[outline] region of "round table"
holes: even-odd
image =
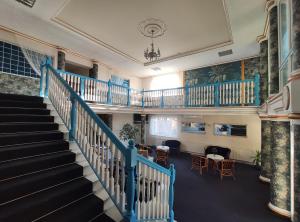
[[[206,158],[207,157],[209,159],[211,159],[215,161],[219,161],[224,160],[224,157],[220,155],[214,154],[207,154]]]
[[[170,150],[169,146],[164,146],[160,145],[156,147],[156,149],[161,150],[167,152],[169,152],[169,148]]]
[[[216,171],[218,167],[218,162],[224,160],[224,157],[220,155],[214,154],[207,154],[206,158],[207,157],[209,159],[213,160],[213,170]]]

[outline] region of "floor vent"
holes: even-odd
[[[219,57],[225,56],[233,54],[233,52],[231,48],[230,50],[226,50],[224,51],[218,52]]]
[[[16,1],[21,3],[31,8],[33,7],[36,1],[37,0],[16,0]]]

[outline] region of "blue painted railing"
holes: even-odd
[[[155,90],[139,90],[115,84],[109,81],[107,82],[58,70],[61,75],[84,100],[91,101],[103,104],[127,106],[136,106],[146,108],[177,108],[208,107],[231,106],[260,106],[260,98],[259,94],[260,88],[259,74],[255,75],[254,79],[241,80],[221,82],[222,83],[202,84],[169,89]]]
[[[171,165],[170,169],[166,169],[153,162],[138,155],[133,141],[129,141],[128,146],[123,144],[117,137],[92,110],[83,99],[101,101],[101,94],[96,95],[92,92],[97,92],[99,84],[103,84],[103,81],[96,81],[87,77],[80,77],[76,75],[56,70],[51,66],[51,62],[48,59],[46,63],[41,65],[41,70],[40,95],[43,97],[48,97],[54,107],[68,129],[70,140],[75,141],[101,183],[124,218],[128,222],[155,220],[169,221],[174,222],[173,204],[174,200],[174,188],[175,172],[174,165]],[[118,103],[123,98],[124,88],[114,84],[108,83],[107,86],[106,96],[106,100],[110,104]],[[127,102],[133,99],[128,97],[132,91],[126,91],[127,95]],[[122,92],[120,95],[113,95],[115,91]]]

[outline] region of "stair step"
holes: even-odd
[[[38,102],[24,101],[5,100],[0,100],[1,101],[0,103],[0,107],[18,107],[35,108],[45,108],[48,106],[42,102]]]
[[[64,136],[63,132],[57,131],[44,131],[42,132],[29,132],[9,133],[1,133],[0,136],[0,146],[18,144],[30,143],[34,142],[47,141],[59,140],[63,140]]]
[[[7,133],[24,132],[43,131],[59,130],[58,129],[58,125],[59,124],[46,122],[47,123],[40,122],[36,123],[36,122],[25,123],[19,122],[21,123],[0,123],[0,133]]]
[[[42,97],[34,96],[23,95],[15,94],[8,94],[0,93],[0,100],[9,100],[24,101],[39,102],[43,102],[43,98]]]
[[[12,202],[7,203],[0,208],[0,221],[31,221],[36,219],[55,210],[64,206],[74,201],[91,193],[92,191],[92,183],[84,178],[80,178],[64,184],[59,185],[43,191],[20,199]]]
[[[104,213],[102,214],[90,221],[91,222],[116,222],[114,220],[105,214]]]
[[[69,143],[63,140],[58,140],[56,141],[50,141],[35,143],[27,144],[23,144],[4,146],[0,146],[0,162],[14,159],[21,158],[38,155],[49,153],[62,151],[70,149],[69,148]]]
[[[0,123],[5,122],[54,122],[54,118],[53,116],[43,115],[38,115],[20,114],[0,114]]]
[[[27,175],[22,176],[8,180],[0,182],[0,204],[10,201],[43,189],[77,178],[82,176],[83,172],[83,168],[75,163],[71,164],[62,166]]]
[[[13,107],[0,107],[0,114],[27,114],[44,115],[50,115],[50,110],[42,108],[31,108]]]
[[[31,173],[42,170],[70,163],[73,163],[75,160],[75,154],[70,151],[64,151],[58,153],[50,154],[34,157],[27,158],[5,162],[0,163],[0,180],[2,180],[6,179],[25,174]]]
[[[96,197],[95,195],[91,194],[57,211],[44,217],[36,221],[43,222],[64,222],[68,221],[77,222],[87,222],[91,220],[95,217],[103,212],[103,201]]]

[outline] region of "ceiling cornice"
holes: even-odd
[[[258,36],[256,40],[259,44],[260,43],[268,39],[269,22],[269,12],[273,7],[277,6],[278,3],[277,0],[266,0],[265,9],[265,10],[267,13],[267,17],[266,17],[264,29],[263,34]]]
[[[110,68],[109,66],[94,59],[92,59],[77,52],[70,49],[69,49],[59,46],[53,44],[42,40],[32,36],[20,32],[4,26],[0,25],[0,30],[6,31],[7,32],[21,37],[42,45],[54,49],[58,51],[62,51],[69,54],[91,62],[91,63],[95,62],[104,66]]]

